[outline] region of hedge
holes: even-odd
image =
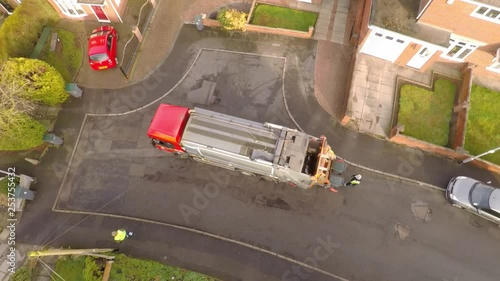
[[[19,122],[17,126],[13,126],[6,128],[0,132],[0,151],[6,151],[25,150],[33,148],[43,144],[43,137],[46,132],[46,128],[40,123],[27,115],[24,114],[19,117]]]
[[[7,17],[0,27],[0,60],[5,59],[8,57],[29,57],[45,25],[53,25],[59,18],[58,14],[46,0],[23,0],[21,4],[16,8],[11,16]]]

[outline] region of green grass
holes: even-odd
[[[83,56],[83,47],[75,34],[66,30],[53,28],[52,32],[57,32],[60,41],[57,44],[55,51],[50,51],[51,36],[47,41],[41,54],[40,59],[48,63],[56,69],[63,76],[64,80],[68,83],[72,82],[81,64]]]
[[[158,281],[168,281],[172,280],[183,281],[218,281],[214,278],[194,272],[175,267],[168,266],[157,262],[132,258],[119,253],[116,257],[111,269],[110,280],[117,281],[128,281],[132,280],[141,281],[147,281],[151,280]],[[102,276],[102,273],[91,272],[99,267],[95,263],[92,265],[88,262],[95,259],[87,257],[87,263],[85,263],[85,257],[75,257],[69,258],[65,257],[57,260],[55,271],[62,276],[65,280],[80,281],[89,281],[89,276]],[[89,266],[91,267],[89,271]]]
[[[314,27],[318,16],[316,13],[275,6],[262,4],[260,4],[255,7],[253,15],[250,23],[256,25],[302,31],[308,32],[310,26]]]
[[[500,93],[488,89],[477,85],[472,85],[470,100],[471,106],[469,110],[466,132],[465,148],[470,154],[475,155],[483,153],[499,146],[500,144]],[[495,153],[491,154],[481,157],[481,158],[494,163],[500,165],[500,150]]]
[[[14,182],[16,187],[20,183],[20,179],[17,175],[12,182],[9,177],[5,175],[0,181],[0,194],[7,195],[10,187],[12,192],[12,184],[9,188],[9,183]]]
[[[46,132],[46,128],[42,124],[35,120],[31,117],[24,114],[19,117],[19,121],[18,125],[9,127],[4,129],[0,134],[0,151],[8,151],[25,150],[33,148],[44,144],[43,137]]]
[[[86,281],[83,274],[83,270],[85,263],[85,257],[82,256],[74,258],[69,257],[61,257],[56,263],[55,268],[55,272],[62,276],[65,280],[80,281]]]
[[[398,119],[398,123],[405,126],[403,134],[409,136],[431,143],[443,146],[448,145],[449,135],[449,123],[451,118],[455,96],[456,87],[452,82],[442,79],[438,79],[435,83],[433,92],[414,85],[402,85],[400,95]]]

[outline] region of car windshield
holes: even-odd
[[[95,61],[99,61],[97,62],[104,61],[105,61],[109,59],[108,55],[105,53],[99,53],[101,54],[96,54],[90,55],[90,60]]]
[[[90,38],[91,38],[95,37],[104,35],[107,33],[104,31],[98,31],[96,32],[91,34]]]
[[[494,189],[491,187],[482,183],[479,182],[475,184],[471,190],[470,195],[470,200],[472,205],[478,208],[485,208],[490,209],[489,202],[489,200],[490,196]]]

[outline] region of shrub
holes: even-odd
[[[16,272],[11,276],[10,281],[31,281],[33,276],[33,271],[30,267],[24,266],[16,270]]]
[[[6,128],[2,128],[0,132],[0,150],[6,150],[10,151],[17,150],[23,150],[30,149],[37,146],[43,144],[43,137],[46,131],[45,127],[37,121],[25,114],[21,114],[23,115],[18,116],[19,119],[15,126],[11,126]]]
[[[34,48],[39,36],[45,25],[54,24],[59,18],[57,13],[46,0],[23,0],[21,4],[15,9],[12,15],[6,18],[0,29],[0,59],[4,59],[8,57],[29,57]]]
[[[3,81],[10,84],[11,83],[23,89],[19,93],[20,97],[36,102],[41,102],[50,106],[58,105],[64,102],[69,96],[65,90],[65,80],[57,70],[45,62],[37,59],[17,58],[11,58],[6,61],[1,75]]]
[[[103,275],[103,271],[102,270],[97,264],[94,258],[90,257],[86,257],[84,262],[83,277],[85,281],[98,281],[102,280]]]
[[[217,19],[225,30],[244,30],[245,24],[246,24],[247,14],[236,10],[234,9],[223,9],[219,11],[217,15]]]

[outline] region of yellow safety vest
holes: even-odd
[[[124,240],[125,240],[126,236],[126,231],[121,229],[119,230],[118,230],[116,235],[115,235],[114,239],[116,242],[120,242]]]

